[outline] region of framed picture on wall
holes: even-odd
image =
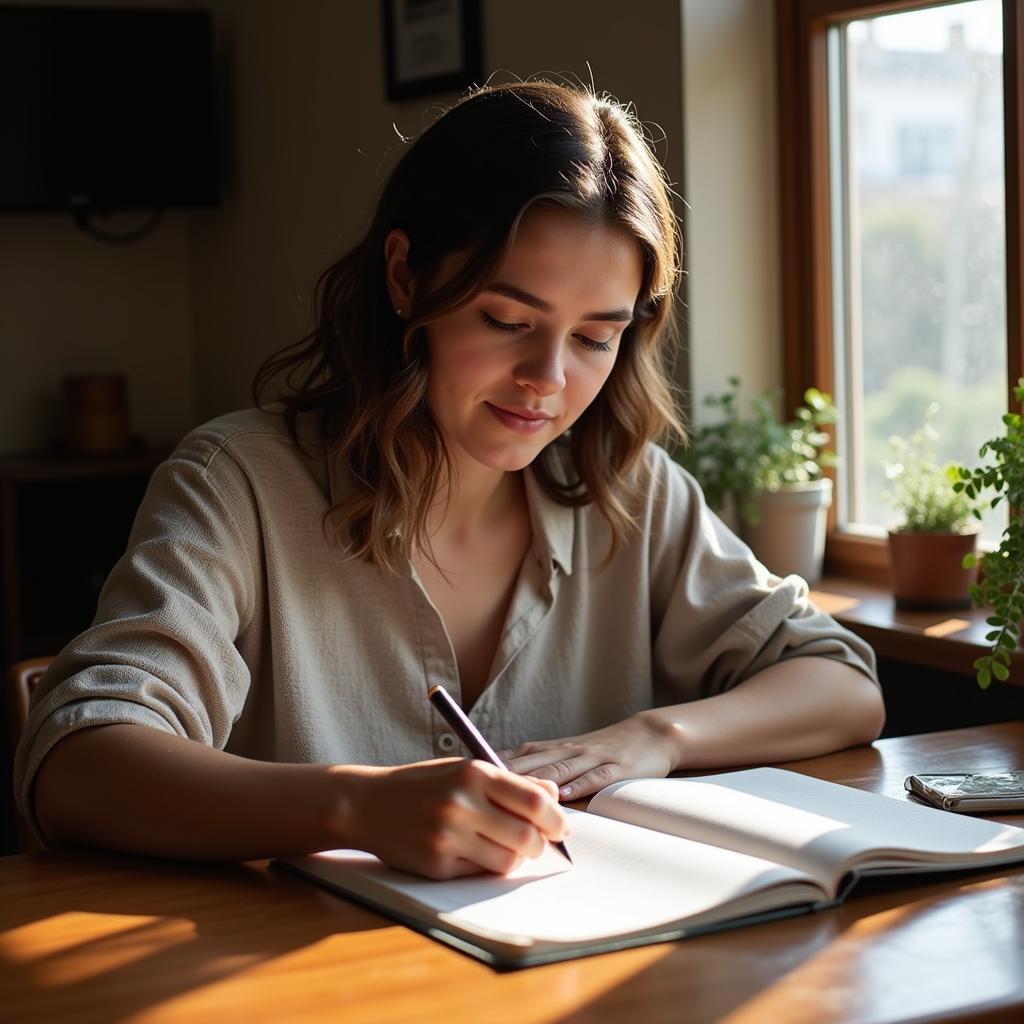
[[[480,81],[482,70],[481,43],[481,0],[382,0],[387,74],[387,100],[399,100],[436,93],[458,91]]]

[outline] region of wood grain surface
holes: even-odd
[[[912,663],[963,675],[967,683],[974,685],[973,661],[990,649],[984,637],[992,629],[985,621],[992,610],[975,608],[931,611],[897,609],[889,585],[872,583],[844,577],[826,577],[812,588],[810,596],[815,604],[868,642],[879,657]],[[1024,650],[1018,648],[1011,661],[1009,683],[1024,686]]]
[[[816,914],[672,943],[503,974],[263,863],[235,865],[186,864],[94,852],[56,851],[0,859],[0,1020],[7,1022],[184,1021],[507,1022],[601,1022],[720,1021],[741,1024],[972,1020],[990,1022],[1024,1021],[1024,868],[865,882],[843,907]],[[1015,723],[889,740],[785,767],[904,800],[903,777],[914,771],[1024,767],[1024,724]],[[1023,815],[1005,819],[1023,825]]]

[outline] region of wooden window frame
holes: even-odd
[[[797,405],[809,385],[834,393],[831,242],[827,76],[827,31],[832,25],[855,19],[937,6],[936,0],[776,0],[776,41],[779,130],[781,276],[784,353],[784,390],[788,409]],[[1007,409],[1013,401],[1013,383],[1024,374],[1024,347],[1021,275],[1024,232],[1022,205],[1024,158],[1024,70],[1020,64],[1024,48],[1024,0],[1002,0],[1004,61],[1004,113],[1006,252]],[[826,572],[888,584],[888,554],[885,540],[838,530],[833,503],[826,546]]]

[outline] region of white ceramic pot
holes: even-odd
[[[759,559],[773,572],[781,576],[796,574],[810,583],[819,580],[822,574],[827,515],[832,499],[832,481],[826,478],[808,483],[787,485],[776,491],[763,491],[758,497],[760,519],[757,525],[742,524],[741,535]]]

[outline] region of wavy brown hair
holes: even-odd
[[[665,177],[632,110],[580,88],[541,80],[475,89],[438,118],[404,153],[385,185],[368,232],[358,244],[322,274],[316,289],[317,324],[310,334],[265,361],[252,385],[257,404],[262,404],[273,380],[283,379],[284,416],[294,437],[300,413],[318,413],[322,436],[348,468],[353,491],[324,517],[338,532],[346,527],[354,553],[394,572],[398,552],[409,558],[415,546],[430,552],[427,522],[434,500],[451,481],[446,447],[426,401],[428,365],[424,325],[472,300],[494,276],[526,210],[537,202],[557,203],[624,230],[636,239],[643,257],[643,277],[632,324],[624,332],[610,378],[559,444],[568,445],[574,478],[563,479],[546,449],[532,466],[541,485],[554,500],[573,507],[592,502],[611,526],[612,554],[633,524],[626,495],[648,441],[672,434],[683,438],[666,367],[666,353],[674,341],[672,305],[680,258],[679,234]],[[385,282],[384,241],[394,228],[402,228],[410,238],[408,264],[416,283],[412,309],[403,320],[393,310]],[[438,283],[438,269],[445,256],[458,252],[465,256],[454,277]]]

